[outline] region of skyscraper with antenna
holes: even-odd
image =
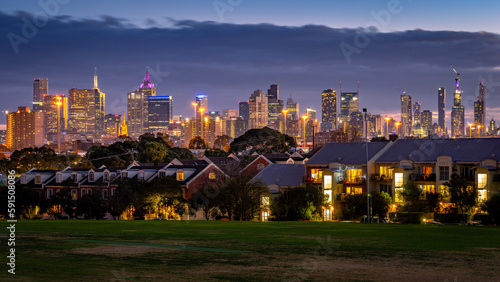
[[[460,90],[460,81],[459,74],[453,67],[451,67],[456,74],[457,75],[455,79],[456,88],[454,94],[454,104],[452,108],[451,117],[451,137],[454,138],[465,137],[464,129],[465,125],[465,120],[464,107],[462,104],[462,93]]]

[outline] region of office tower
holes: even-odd
[[[337,92],[331,88],[322,92],[322,119],[321,130],[323,131],[336,129],[337,125],[336,123],[337,113]]]
[[[173,116],[173,100],[171,96],[152,96],[148,98],[148,132],[158,131],[163,129],[167,129],[169,124],[173,121],[172,114]]]
[[[431,129],[433,123],[432,118],[432,112],[428,110],[424,110],[422,113],[421,118],[421,123],[424,134],[427,134],[428,130]]]
[[[236,138],[244,134],[248,129],[248,122],[241,117],[236,117],[238,118],[224,120],[223,123],[225,124],[224,127],[224,133],[232,138]]]
[[[381,136],[383,135],[384,121],[380,114],[376,114],[378,115],[372,115],[368,118],[370,127],[369,126],[370,130],[369,133],[372,137]]]
[[[286,109],[287,107],[288,112],[289,113],[287,113],[291,120],[298,120],[300,119],[299,104],[300,103],[295,102],[290,93],[290,97],[287,100]]]
[[[121,117],[120,115],[111,114],[107,114],[104,118],[104,128],[105,126],[104,134],[109,137],[117,137],[120,135]]]
[[[68,98],[64,95],[45,95],[43,100],[44,130],[44,138],[50,141],[57,141],[58,135],[58,120],[59,118],[60,131],[66,130],[68,123]]]
[[[39,111],[43,109],[43,99],[44,95],[48,95],[48,79],[43,79],[37,78],[39,79],[34,79],[33,86],[33,111]]]
[[[341,92],[340,119],[343,122],[348,122],[350,119],[352,113],[355,112],[359,112],[359,89],[358,87],[358,92]]]
[[[442,87],[438,88],[438,124],[442,129],[442,130],[446,132],[446,89]]]
[[[81,89],[71,88],[68,93],[69,116],[68,121],[68,128],[74,131],[99,134],[103,131],[104,127],[105,101],[105,94],[98,89]]]
[[[306,111],[306,115],[308,120],[316,120],[316,110],[314,110],[309,107],[307,107]]]
[[[408,95],[404,92],[401,96],[401,127],[399,131],[399,135],[402,136],[411,136],[412,134],[413,115],[412,114],[412,96]]]
[[[268,97],[264,94],[262,90],[255,90],[251,95],[249,99],[249,108],[250,128],[262,128],[268,126]]]
[[[156,89],[150,79],[149,72],[147,66],[144,81],[140,84],[140,88],[127,94],[127,122],[128,136],[134,139],[147,132],[148,128],[148,104],[149,102],[148,97],[156,96]]]
[[[198,104],[197,108],[199,109],[202,108],[206,111],[204,112],[208,112],[208,96],[205,94],[198,94],[200,95],[196,95],[196,103]]]
[[[489,129],[490,134],[495,134],[496,127],[494,119],[492,118],[490,122]]]
[[[267,93],[268,105],[268,124],[272,126],[273,128],[278,129],[279,129],[279,125],[278,121],[283,119],[282,115],[283,105],[283,101],[279,99],[279,85],[275,84],[271,85],[270,86],[270,90],[269,88]]]
[[[451,136],[454,138],[460,137],[464,137],[465,118],[464,107],[462,104],[461,92],[459,88],[459,74],[457,74],[456,80],[456,89],[454,93],[454,105],[452,109],[451,116]]]
[[[479,132],[480,130],[480,134],[484,134],[486,130],[486,107],[485,102],[486,92],[486,88],[482,82],[480,82],[479,85],[479,93],[477,101],[474,102],[474,123],[477,129],[478,124],[480,127]]]
[[[249,120],[250,116],[249,109],[249,101],[239,101],[239,116],[241,117],[245,120]]]
[[[421,110],[421,105],[418,101],[414,103],[413,112],[413,125],[416,126],[421,124],[422,123],[421,118],[422,111]]]
[[[228,119],[233,118],[237,118],[239,116],[238,111],[238,109],[223,109],[222,113],[222,117]]]
[[[27,107],[18,107],[18,111],[7,114],[7,121],[6,146],[11,150],[16,150],[29,147],[38,147],[43,145],[43,111],[32,111]]]

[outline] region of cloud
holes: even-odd
[[[188,115],[192,112],[190,105],[195,93],[208,93],[210,110],[221,110],[225,108],[237,108],[237,100],[246,100],[255,89],[266,89],[270,84],[279,82],[283,99],[291,92],[304,111],[307,106],[320,110],[320,95],[322,90],[332,87],[337,89],[338,82],[342,80],[344,91],[354,90],[360,80],[360,107],[367,107],[369,112],[382,114],[396,112],[400,109],[398,86],[423,104],[422,109],[437,110],[437,88],[444,86],[448,91],[447,111],[451,111],[454,76],[449,65],[453,65],[461,72],[463,96],[474,96],[479,77],[491,75],[494,83],[500,80],[500,35],[491,33],[413,30],[387,33],[373,32],[365,33],[367,29],[334,28],[317,25],[293,26],[280,26],[269,24],[235,24],[206,21],[183,20],[177,21],[170,19],[171,25],[167,27],[140,28],[123,19],[106,16],[96,20],[76,19],[63,15],[54,17],[27,42],[19,45],[19,54],[15,53],[6,36],[0,43],[0,76],[4,79],[2,97],[7,111],[23,104],[30,105],[32,96],[32,78],[48,76],[50,93],[66,93],[70,87],[88,88],[92,86],[93,66],[98,68],[100,88],[107,94],[107,113],[119,113],[126,107],[124,95],[140,85],[146,65],[169,75],[162,77],[152,77],[158,88],[158,95],[172,95],[174,99],[174,113]],[[24,12],[12,14],[0,13],[0,33],[6,35],[11,32],[21,36],[24,23],[22,19],[32,20],[33,16]],[[342,42],[354,47],[360,52],[353,53],[348,62],[339,46]],[[490,94],[488,105],[500,105],[500,86]],[[355,44],[361,35],[370,41],[363,48]],[[154,24],[154,20],[146,20],[147,24]],[[10,96],[20,97],[17,99],[5,99]],[[466,112],[473,110],[466,104]],[[0,123],[4,123],[5,117],[0,117]]]

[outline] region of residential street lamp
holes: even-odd
[[[479,139],[480,137],[480,128],[483,126],[479,124],[477,125],[478,137]]]
[[[366,164],[366,168],[365,179],[367,191],[367,219],[369,223],[370,215],[370,207],[369,188],[369,160],[368,147],[367,128],[368,130],[367,121],[367,109],[363,107],[364,117],[364,122],[365,142]]]
[[[469,123],[468,124],[469,128],[470,138],[472,138],[472,126],[475,124]]]
[[[284,116],[284,134],[287,134],[286,121],[287,123],[287,113],[290,111],[286,109],[283,109],[282,112]]]
[[[199,109],[200,113],[200,134],[203,139],[203,114],[205,109],[203,108],[201,108]]]
[[[401,124],[400,122],[395,122],[396,130],[396,135],[398,135],[399,137],[398,129]]]
[[[58,153],[62,152],[61,151],[61,145],[60,138],[61,140],[60,127],[60,107],[62,104],[61,99],[62,98],[58,96],[56,99],[57,99],[56,103],[57,107],[57,121],[58,139]]]
[[[389,139],[388,128],[389,123],[388,125],[388,123],[391,118],[386,116],[385,118],[384,118],[386,122],[386,126],[387,136],[386,134],[387,139]]]
[[[193,137],[196,136],[196,129],[197,123],[196,125],[197,117],[196,119],[197,113],[197,109],[198,103],[194,102],[192,104],[194,107],[194,124],[192,132]]]
[[[302,117],[303,121],[303,134],[304,146],[306,146],[306,123],[307,115],[303,115]]]

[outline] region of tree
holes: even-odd
[[[222,214],[226,214],[231,218],[238,220],[251,220],[259,213],[261,202],[261,197],[269,195],[269,188],[260,182],[250,182],[250,178],[245,176],[237,175],[224,182],[221,187],[218,194],[214,198],[214,203]]]
[[[227,157],[229,153],[223,150],[219,149],[207,149],[204,155],[207,157]]]
[[[477,203],[478,190],[474,182],[464,179],[455,178],[443,184],[448,187],[448,190],[450,198],[450,202],[455,204],[459,213],[462,215],[462,225],[471,220],[471,218],[466,219],[465,216],[466,213],[470,213],[474,211]]]
[[[220,135],[218,136],[217,136],[214,142],[214,149],[223,149],[225,146],[230,144],[231,137],[227,135]]]
[[[423,192],[421,188],[419,188],[417,184],[414,182],[410,180],[408,180],[403,186],[403,190],[399,191],[397,191],[401,194],[399,196],[403,198],[404,204],[404,210],[410,212],[418,212],[422,211],[423,206],[420,200]]]
[[[284,194],[279,196],[277,200],[271,205],[271,212],[276,215],[277,218],[288,220],[313,220],[314,218],[321,217],[322,212],[321,208],[324,202],[324,196],[318,187],[310,186],[305,187],[298,187],[286,191],[286,197]]]
[[[485,202],[486,211],[491,215],[494,221],[497,225],[500,224],[500,193],[496,193]]]
[[[182,188],[181,186],[174,176],[164,176],[166,177],[157,178],[146,184],[141,196],[144,200],[144,205],[149,211],[157,216],[168,219],[180,219],[179,215],[183,213],[183,206],[185,202],[182,196]]]
[[[230,145],[230,152],[238,152],[245,151],[250,148],[261,153],[280,152],[282,153],[290,151],[290,147],[296,147],[297,145],[294,138],[290,136],[283,134],[276,130],[266,127],[260,129],[253,129],[249,130],[239,137],[233,140]]]
[[[156,165],[160,162],[161,162],[168,156],[167,147],[159,142],[154,142],[146,141],[140,148],[139,162],[149,163],[153,163]]]
[[[208,147],[208,143],[200,136],[196,136],[192,138],[189,143],[189,148],[192,149],[207,149]]]
[[[24,185],[16,186],[15,193],[16,198],[15,199],[15,214],[19,219],[19,216],[23,216],[25,218],[31,218],[40,200],[38,196],[31,186]],[[5,203],[5,204],[0,205],[0,213],[5,217],[3,218],[8,218],[8,186],[0,186],[0,202]]]
[[[343,215],[344,218],[349,219],[358,219],[367,214],[366,211],[367,205],[366,198],[366,193],[362,193],[364,194],[350,194],[345,197],[345,204],[346,204],[342,211]]]
[[[370,192],[372,211],[372,215],[376,215],[380,218],[384,218],[386,217],[389,210],[389,207],[392,202],[392,198],[391,197],[388,193],[382,192],[372,191],[374,192]]]
[[[96,193],[86,194],[81,198],[77,200],[76,208],[76,212],[79,216],[83,215],[87,219],[102,219],[105,215],[107,210],[105,205],[101,197],[101,193],[95,192]]]

